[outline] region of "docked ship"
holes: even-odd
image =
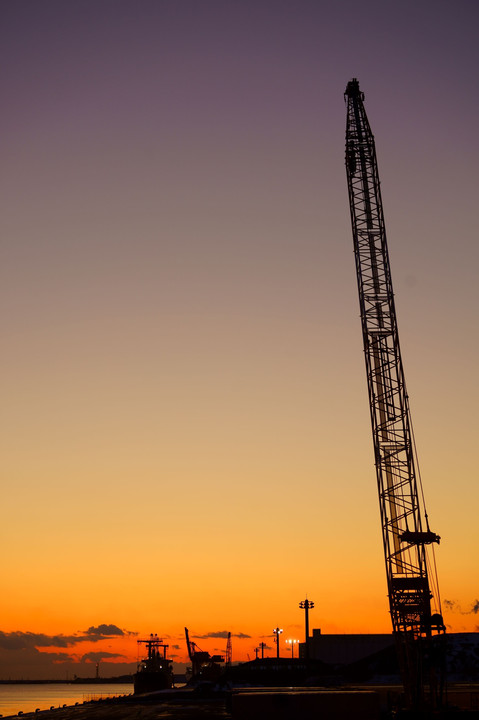
[[[167,650],[168,646],[156,635],[151,634],[149,638],[138,640],[139,655],[145,653],[145,657],[138,662],[137,671],[134,675],[134,694],[141,694],[169,688],[173,687],[174,679],[172,668],[172,660],[167,658]]]

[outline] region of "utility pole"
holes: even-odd
[[[306,598],[305,600],[300,602],[299,605],[300,609],[305,609],[305,659],[308,660],[310,659],[309,636],[309,610],[314,608],[314,603]]]

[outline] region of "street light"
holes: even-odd
[[[279,659],[279,637],[280,635],[283,631],[284,630],[278,627],[277,627],[273,629],[274,637],[274,642],[276,642],[277,646],[277,659]]]
[[[296,639],[287,639],[285,642],[291,645],[291,654],[292,660],[294,657],[294,645],[300,642]]]

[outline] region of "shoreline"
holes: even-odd
[[[127,675],[123,676],[116,676],[112,678],[86,678],[38,680],[18,679],[14,680],[10,679],[0,679],[0,685],[29,685],[48,684],[52,685],[63,684],[73,685],[82,684],[133,684],[133,675]]]
[[[355,712],[358,718],[379,719],[387,709],[391,686],[365,684],[341,688],[297,687],[267,688],[255,687],[231,689],[204,694],[201,687],[163,690],[142,695],[129,695],[84,701],[73,705],[3,716],[1,720],[12,720],[19,717],[29,720],[37,716],[44,720],[156,720],[160,718],[175,720],[225,720],[232,717],[232,709],[237,709],[233,717],[253,719],[276,716],[270,712],[278,708],[279,695],[282,706],[297,703],[306,713],[305,717],[310,717],[310,712],[324,704],[327,717],[353,717]],[[450,709],[446,712],[449,717],[479,718],[479,682],[450,684],[448,691]],[[301,718],[302,714],[294,713],[291,717]],[[362,701],[365,706],[362,713],[359,707]]]
[[[90,700],[68,706],[30,712],[20,712],[13,715],[1,716],[3,720],[12,720],[20,717],[29,720],[36,718],[47,720],[125,720],[131,718],[138,720],[153,720],[158,717],[173,718],[177,716],[179,711],[183,720],[196,720],[199,716],[205,720],[209,718],[227,718],[231,717],[230,713],[227,708],[228,698],[226,693],[219,693],[212,697],[202,697],[200,693],[192,689],[168,690],[142,695],[125,695],[117,697]]]

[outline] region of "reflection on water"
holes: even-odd
[[[44,711],[52,706],[56,708],[65,705],[73,705],[101,697],[108,697],[133,694],[133,683],[103,683],[99,684],[93,683],[80,684],[58,683],[48,683],[44,684],[0,684],[0,714],[4,717],[11,715],[17,715],[19,711],[25,712],[34,712],[37,708]]]

